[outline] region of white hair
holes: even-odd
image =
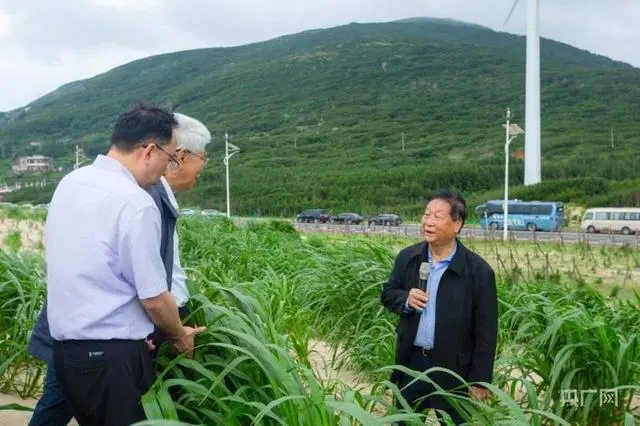
[[[194,153],[199,153],[204,152],[207,144],[211,142],[211,134],[205,125],[199,121],[191,117],[178,113],[173,113],[179,125],[175,128],[177,143],[177,149],[186,149]]]

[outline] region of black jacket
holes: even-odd
[[[457,250],[440,282],[436,303],[436,318],[433,355],[433,364],[454,371],[469,382],[491,382],[497,338],[497,297],[494,271],[486,261],[457,241]],[[411,288],[418,287],[419,277],[418,273],[421,262],[427,261],[427,242],[422,242],[403,249],[397,256],[392,273],[381,294],[381,302],[390,311],[400,315],[397,332],[395,364],[407,366],[411,356],[420,316],[419,312],[413,310],[407,314],[403,313],[403,308]],[[456,379],[444,373],[429,376],[447,391],[461,385]],[[395,369],[390,380],[398,385],[405,374]]]

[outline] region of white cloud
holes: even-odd
[[[5,13],[1,10],[0,11],[0,42],[3,38],[7,37],[11,30],[12,24],[12,20],[10,15]]]
[[[159,3],[164,3],[156,0],[137,0],[133,1],[129,0],[94,0],[94,4],[98,6],[117,9],[118,10],[131,10],[144,11],[159,5]]]
[[[20,107],[67,82],[89,77],[135,59],[160,53],[204,47],[239,45],[315,28],[322,28],[355,22],[378,22],[418,16],[445,17],[477,23],[502,31],[524,34],[526,22],[526,0],[521,0],[508,25],[503,24],[513,0],[212,0],[59,0],[53,1],[31,0],[0,0],[0,111]],[[542,36],[640,66],[640,33],[636,30],[640,15],[640,0],[561,0],[541,0],[540,23]]]

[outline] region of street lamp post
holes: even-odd
[[[78,145],[76,145],[75,150],[75,160],[74,169],[75,169],[79,168],[81,164],[87,161],[88,160],[84,157],[84,153],[83,148]]]
[[[506,117],[506,124],[504,125],[506,133],[504,150],[505,152],[505,180],[503,212],[503,240],[507,242],[508,236],[508,195],[509,163],[509,145],[518,135],[525,132],[516,124],[510,123],[511,117],[511,113],[510,108],[507,108]]]
[[[227,218],[230,218],[230,191],[229,168],[229,159],[235,154],[241,150],[238,147],[228,142],[228,133],[229,132],[225,131],[225,157],[222,159],[226,169],[226,196]]]

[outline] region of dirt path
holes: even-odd
[[[373,384],[365,377],[352,370],[341,366],[341,355],[342,351],[338,347],[338,353],[334,360],[334,350],[332,346],[323,341],[317,341],[311,340],[308,347],[309,353],[309,361],[323,384],[337,379],[354,390],[358,390],[364,394],[370,394],[372,389]],[[428,416],[426,420],[426,425],[438,425],[437,417],[433,411]],[[374,415],[385,416],[385,406],[379,405],[373,408]],[[392,402],[392,394],[388,390],[384,397],[390,405]]]
[[[23,426],[27,425],[31,416],[31,412],[9,410],[7,411],[0,411],[0,426]],[[24,400],[17,396],[2,394],[0,394],[0,405],[17,404],[33,408],[37,401],[33,399]]]
[[[0,413],[0,426],[26,426],[31,418],[32,412],[12,410],[2,410]],[[34,408],[37,402],[37,399],[23,399],[14,395],[0,394],[0,405],[16,404],[27,407]],[[69,426],[78,426],[78,423],[73,419],[69,424]]]
[[[10,234],[14,233],[18,236],[22,250],[39,251],[42,249],[44,223],[38,221],[23,219],[25,220],[17,220],[4,217],[0,219],[0,248],[7,248]]]
[[[310,340],[309,345],[309,360],[314,370],[318,375],[322,382],[326,382],[337,379],[341,381],[350,387],[365,392],[371,392],[372,384],[368,382],[366,378],[354,371],[344,368],[340,368],[340,352],[339,352],[334,364],[333,359],[333,349],[327,342]]]

